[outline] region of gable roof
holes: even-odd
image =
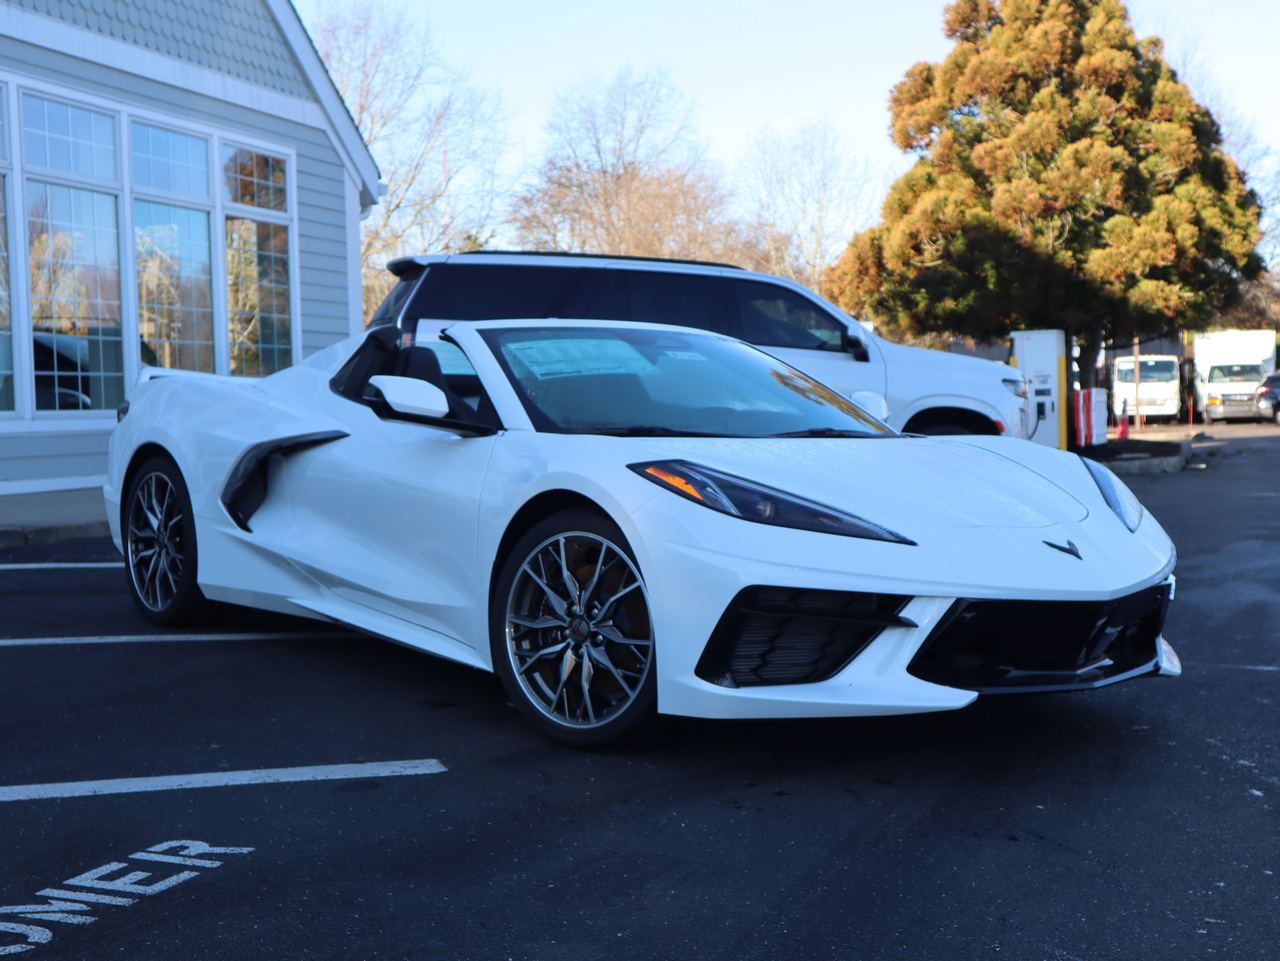
[[[5,0],[0,3],[0,33],[139,75],[153,78],[234,103],[327,128],[335,146],[359,187],[359,202],[364,208],[376,204],[382,191],[379,170],[290,0]]]
[[[380,182],[380,172],[345,104],[332,81],[291,0],[265,0],[310,85],[311,89],[329,121],[345,153],[361,177],[360,203],[363,208],[375,205],[385,189]]]

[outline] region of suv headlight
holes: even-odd
[[[629,468],[645,479],[705,507],[755,523],[911,545],[916,543],[895,532],[849,513],[728,474],[688,462],[673,460],[632,464]]]
[[[1080,458],[1097,484],[1107,504],[1131,532],[1136,530],[1142,519],[1145,510],[1136,496],[1110,469],[1098,462],[1084,457]]]
[[[1006,378],[1001,381],[1008,389],[1018,397],[1025,400],[1029,397],[1029,386],[1026,378]]]

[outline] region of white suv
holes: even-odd
[[[626,257],[568,254],[474,252],[461,254],[416,256],[393,261],[387,266],[399,279],[369,324],[394,324],[411,331],[417,320],[479,320],[513,318],[555,318],[645,321],[711,330],[746,340],[847,396],[869,390],[886,398],[888,424],[901,431],[929,434],[999,434],[1023,438],[1028,410],[1026,380],[1018,370],[997,362],[893,344],[877,337],[854,318],[802,286],[775,276],[710,263]]]

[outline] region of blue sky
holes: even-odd
[[[546,112],[555,95],[592,75],[606,79],[626,64],[640,70],[655,66],[667,69],[674,84],[693,100],[695,123],[712,162],[729,175],[752,139],[767,125],[786,135],[804,124],[830,118],[852,153],[889,177],[910,165],[889,141],[887,100],[890,89],[916,60],[942,60],[951,45],[941,34],[943,0],[788,0],[653,0],[627,4],[594,0],[490,0],[442,3],[417,1],[400,5],[430,23],[439,52],[475,84],[499,95],[508,117],[509,166],[540,160]],[[1210,101],[1224,104],[1253,125],[1260,139],[1280,149],[1280,78],[1275,49],[1280,40],[1280,1],[1266,0],[1134,0],[1128,5],[1139,37],[1155,33],[1165,40],[1167,56]],[[323,8],[342,5],[347,0],[293,0],[309,27]]]

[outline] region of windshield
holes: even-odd
[[[735,340],[685,331],[587,327],[544,329],[487,329],[480,332],[512,382],[535,428],[541,431],[648,435],[771,436],[895,436],[893,431],[829,389],[762,352]]]
[[[1234,365],[1223,365],[1210,367],[1209,383],[1242,382],[1255,383],[1262,380],[1265,375],[1264,367],[1260,364],[1238,364]]]
[[[1140,378],[1143,383],[1162,382],[1172,382],[1178,379],[1177,361],[1167,360],[1150,361],[1144,360],[1140,362]],[[1116,373],[1116,379],[1118,383],[1133,383],[1134,379],[1132,361],[1127,364],[1117,364]]]

